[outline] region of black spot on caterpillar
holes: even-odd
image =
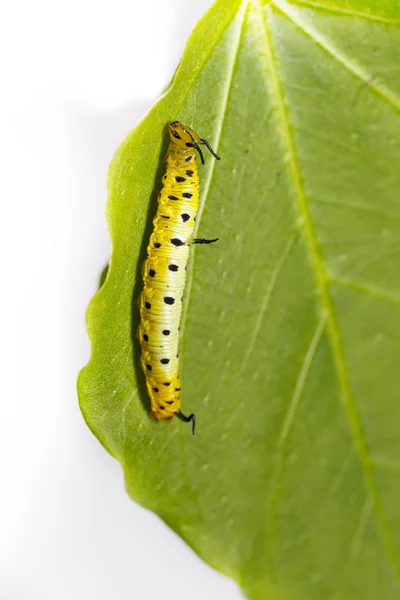
[[[184,415],[180,409],[180,390],[178,350],[179,336],[173,332],[178,332],[183,302],[176,302],[175,298],[183,298],[189,247],[193,243],[208,243],[215,240],[194,240],[194,223],[199,201],[199,179],[196,161],[196,151],[204,165],[204,158],[200,146],[204,144],[218,161],[219,158],[206,140],[202,139],[191,129],[176,121],[169,125],[170,143],[166,158],[167,170],[163,178],[163,187],[158,197],[158,212],[154,222],[154,230],[151,236],[144,271],[144,291],[141,303],[141,331],[150,332],[151,338],[145,332],[140,338],[142,349],[142,363],[146,378],[147,387],[151,402],[151,412],[159,421],[170,422],[174,415],[185,422],[191,422],[194,434],[196,420],[194,414]],[[167,293],[170,286],[173,296]],[[190,169],[185,168],[190,161]],[[151,303],[143,298],[152,299]]]
[[[174,246],[179,247],[185,244],[184,243],[184,242],[178,238],[173,238],[172,237],[171,242]]]

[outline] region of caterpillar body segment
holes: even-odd
[[[175,415],[185,422],[192,422],[193,434],[195,427],[195,414],[185,416],[180,409],[179,348],[179,331],[188,257],[190,245],[194,243],[210,243],[217,240],[194,239],[193,235],[199,200],[199,179],[196,157],[197,150],[203,163],[205,162],[199,145],[204,144],[217,159],[220,160],[208,143],[187,127],[177,122],[172,122],[168,127],[171,140],[166,157],[167,168],[163,180],[163,186],[158,198],[158,211],[153,221],[154,227],[147,250],[148,255],[143,268],[144,287],[140,299],[141,323],[138,330],[142,351],[141,360],[146,379],[147,388],[150,398],[152,416],[161,421],[170,422]]]

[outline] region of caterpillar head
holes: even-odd
[[[171,140],[177,147],[186,152],[189,148],[193,148],[198,151],[202,162],[204,165],[204,158],[199,144],[204,144],[218,161],[220,159],[207,141],[199,137],[193,130],[177,121],[168,124],[168,128]]]
[[[180,122],[176,121],[168,125],[169,135],[170,133],[171,140],[176,146],[185,151],[188,148],[192,148],[201,143],[200,137],[191,129],[183,125]]]

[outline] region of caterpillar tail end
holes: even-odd
[[[176,410],[175,414],[179,419],[186,423],[192,422],[192,433],[194,436],[195,432],[196,422],[196,418],[194,414],[193,413],[188,416],[184,415],[180,410]]]

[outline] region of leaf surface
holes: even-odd
[[[399,596],[400,416],[400,263],[400,9],[396,3],[340,0],[302,3],[218,0],[192,33],[170,88],[118,150],[110,168],[108,214],[113,253],[106,280],[88,308],[88,328],[93,348],[91,360],[79,376],[80,406],[89,427],[124,469],[127,490],[133,499],[157,513],[209,563],[238,581],[249,598],[270,600],[391,599]],[[200,237],[219,237],[218,244],[192,249],[181,330],[182,410],[197,413],[197,435],[177,419],[169,426],[150,420],[136,331],[140,319],[136,300],[142,287],[141,272],[164,167],[167,122],[180,120],[209,140],[222,159],[218,164],[210,155],[200,168],[201,202],[197,223]]]

